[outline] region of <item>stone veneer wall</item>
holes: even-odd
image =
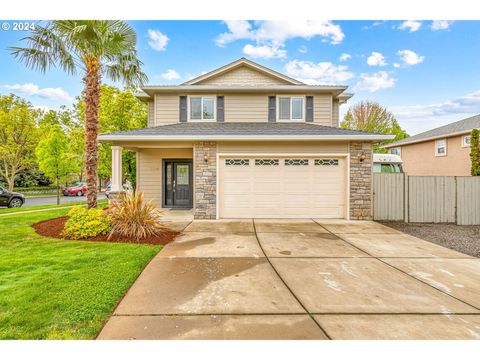
[[[195,219],[216,219],[216,166],[217,146],[216,142],[199,142],[194,145],[194,173],[195,177],[194,182],[195,205],[194,216]],[[205,155],[208,161],[209,162],[205,162]]]
[[[372,211],[372,160],[373,156],[371,143],[357,142],[350,142],[350,220],[372,220],[373,216]],[[365,155],[365,159],[361,162],[359,157],[363,154]]]

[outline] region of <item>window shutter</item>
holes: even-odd
[[[269,96],[268,99],[268,122],[276,122],[276,96]]]
[[[186,122],[187,120],[187,96],[180,96],[179,107],[179,121],[182,122]]]
[[[224,96],[217,96],[217,115],[216,113],[217,118],[217,122],[224,122]]]
[[[314,100],[313,96],[306,96],[306,122],[313,122],[313,100]]]

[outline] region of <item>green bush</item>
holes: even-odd
[[[80,206],[76,206],[69,211],[68,214],[69,218],[65,225],[62,235],[67,238],[72,239],[83,239],[100,235],[104,235],[110,232],[112,225],[110,217],[107,213],[100,209],[95,209],[93,208],[88,210],[84,207]]]
[[[19,192],[24,192],[43,191],[52,191],[56,190],[56,186],[55,185],[52,185],[48,186],[40,186],[22,187],[14,187],[14,191]]]

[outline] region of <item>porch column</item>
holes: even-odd
[[[123,191],[122,182],[122,147],[118,146],[111,146],[112,154],[112,163],[111,186],[111,192],[119,192]]]

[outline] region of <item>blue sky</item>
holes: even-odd
[[[138,34],[138,51],[151,84],[177,84],[244,56],[265,66],[312,84],[346,84],[355,95],[348,104],[367,99],[378,101],[394,112],[400,123],[409,133],[413,134],[479,113],[480,109],[480,44],[480,21],[290,21],[129,21]],[[26,32],[0,29],[0,93],[15,93],[28,99],[36,106],[57,109],[61,104],[70,105],[74,97],[79,95],[82,88],[81,75],[69,76],[55,69],[43,74],[27,69],[10,55],[6,47],[20,45],[20,40]],[[343,105],[342,114],[349,107]]]

